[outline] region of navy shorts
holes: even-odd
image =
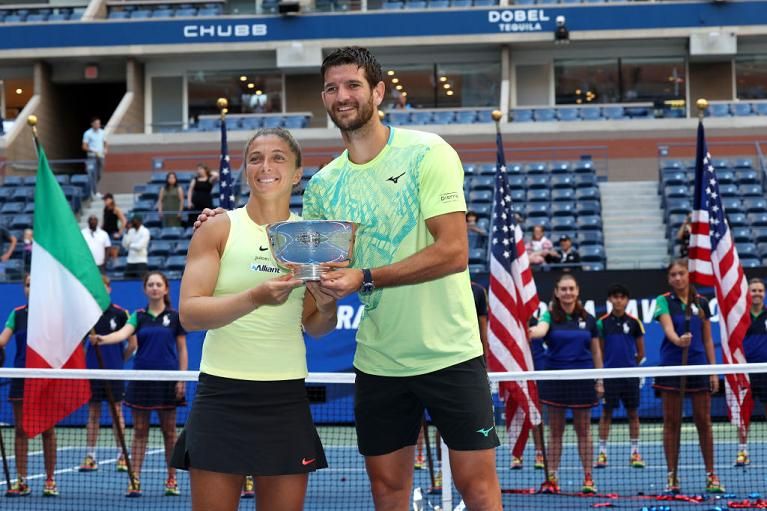
[[[193,405],[184,429],[178,439],[171,460],[171,466],[187,470],[191,468],[224,473],[260,476],[269,476],[307,473],[328,466],[319,436],[313,422],[304,380],[266,381],[255,381],[232,379],[201,373]]]
[[[767,406],[767,373],[749,373],[750,382],[753,398],[760,401],[763,405]]]
[[[426,409],[449,449],[462,451],[492,449],[500,445],[495,428],[493,405],[484,357],[481,356],[440,370],[416,376],[396,377],[372,375],[356,370],[355,401],[355,418],[359,451],[363,456],[374,456],[387,454],[407,446],[415,445],[421,428],[422,419]]]
[[[10,382],[9,399],[11,401],[20,401],[23,399],[24,389],[24,378],[12,378]]]
[[[633,410],[639,408],[640,396],[640,382],[639,378],[606,378],[604,381],[604,394],[603,403],[606,408],[614,409],[619,408],[621,401],[626,410]]]
[[[539,394],[541,402],[550,406],[561,408],[591,408],[598,404],[595,386],[596,383],[594,379],[583,379],[581,380],[539,380]]]
[[[709,375],[687,375],[686,382],[685,393],[709,392],[711,391]],[[653,388],[657,391],[666,391],[679,392],[681,384],[681,376],[657,376],[654,381]]]

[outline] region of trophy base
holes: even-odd
[[[327,270],[319,266],[312,266],[306,265],[304,266],[299,266],[295,267],[293,273],[295,278],[299,280],[306,281],[319,281],[321,274]]]

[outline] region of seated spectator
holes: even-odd
[[[472,211],[468,211],[466,214],[467,229],[469,233],[474,232],[483,236],[487,236],[487,232],[481,227],[477,224],[478,218],[478,214]]]
[[[676,238],[680,241],[680,257],[685,258],[688,256],[689,244],[691,232],[691,213],[688,213],[684,221],[678,230]]]
[[[573,246],[572,241],[568,235],[562,235],[559,240],[559,247],[548,256],[547,256],[546,261],[550,263],[555,263],[572,264],[579,263],[581,259],[579,254]]]
[[[546,262],[546,257],[552,254],[554,254],[552,242],[545,236],[543,225],[535,225],[533,228],[532,238],[526,243],[526,248],[528,255],[529,261],[531,265],[539,265]]]
[[[0,226],[0,278],[5,274],[5,264],[12,256],[17,244],[17,238],[13,235],[10,232],[7,228]],[[3,251],[3,245],[8,241],[8,248]]]

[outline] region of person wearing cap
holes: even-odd
[[[122,242],[123,246],[128,252],[126,260],[126,266],[124,274],[125,278],[136,278],[141,279],[146,272],[148,264],[148,247],[151,237],[149,230],[142,223],[142,217],[139,215],[133,215],[130,222],[130,227],[123,237]]]
[[[580,255],[574,247],[570,238],[568,235],[562,235],[559,239],[559,247],[554,251],[550,252],[549,256],[547,256],[547,262],[553,263],[572,264],[580,263]]]

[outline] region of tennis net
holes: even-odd
[[[747,459],[741,455],[743,440],[728,419],[721,378],[725,371],[749,373],[756,392],[766,390],[767,363],[747,366],[694,366],[682,368],[645,368],[490,374],[501,446],[496,450],[497,470],[501,486],[504,509],[537,510],[547,506],[562,509],[608,506],[661,511],[707,505],[706,509],[742,506],[767,507],[762,494],[767,488],[767,430],[763,406],[757,401],[747,441]],[[118,471],[122,452],[111,430],[112,421],[107,403],[101,403],[98,440],[94,447],[87,447],[88,405],[62,420],[56,427],[56,446],[48,445],[47,453],[55,452],[54,475],[59,495],[53,499],[42,496],[46,477],[45,452],[40,438],[30,439],[25,482],[31,490],[28,496],[0,497],[3,509],[63,510],[108,508],[115,511],[144,509],[179,510],[191,508],[188,473],[178,471],[178,496],[165,496],[167,472],[162,431],[154,413],[141,474],[142,498],[125,498],[129,485],[128,473]],[[326,451],[329,467],[310,474],[305,510],[351,510],[374,509],[363,459],[357,451],[353,412],[353,374],[311,373],[306,384],[313,416]],[[572,408],[562,415],[557,407],[543,404],[543,451],[550,472],[556,472],[558,494],[543,494],[540,487],[546,479],[532,435],[516,461],[511,451],[518,437],[505,429],[505,407],[497,395],[499,383],[524,380],[537,381],[543,401],[553,403],[564,401],[574,406],[589,398],[589,390],[601,379],[607,388],[609,401],[618,387],[633,411],[632,392],[636,385],[639,434],[630,422],[623,400],[614,401],[608,440],[600,440],[600,422],[606,402],[573,415]],[[72,371],[0,369],[0,429],[13,490],[20,470],[14,447],[14,413],[8,396],[27,378],[50,378],[134,381],[187,381],[186,404],[177,408],[176,421],[178,431],[183,427],[196,392],[197,372],[119,371]],[[444,445],[438,441],[436,427],[428,427],[429,448],[420,449],[421,459],[415,458],[412,509],[461,509],[461,498],[452,481]],[[710,385],[710,374],[720,375],[720,392],[710,395],[710,413],[696,412],[705,435],[705,425],[711,420],[713,469],[723,487],[719,493],[711,493],[695,419],[694,402],[699,406],[700,398],[686,399],[682,410],[669,408],[680,394],[665,377],[685,375],[687,390]],[[666,415],[681,412],[678,444],[664,417],[663,400],[653,384],[660,384],[667,396]],[[669,466],[667,450],[680,449],[676,471],[680,491],[667,492]],[[131,408],[120,406],[125,418],[124,437],[129,454],[134,437]],[[593,492],[584,492],[585,473],[590,471],[594,485]],[[93,455],[96,470],[81,470],[88,455]],[[0,493],[5,494],[9,488],[5,475],[0,473]],[[254,509],[253,501],[243,496],[239,509]],[[576,429],[577,417],[582,417],[580,450]],[[560,449],[556,434],[564,424]]]

